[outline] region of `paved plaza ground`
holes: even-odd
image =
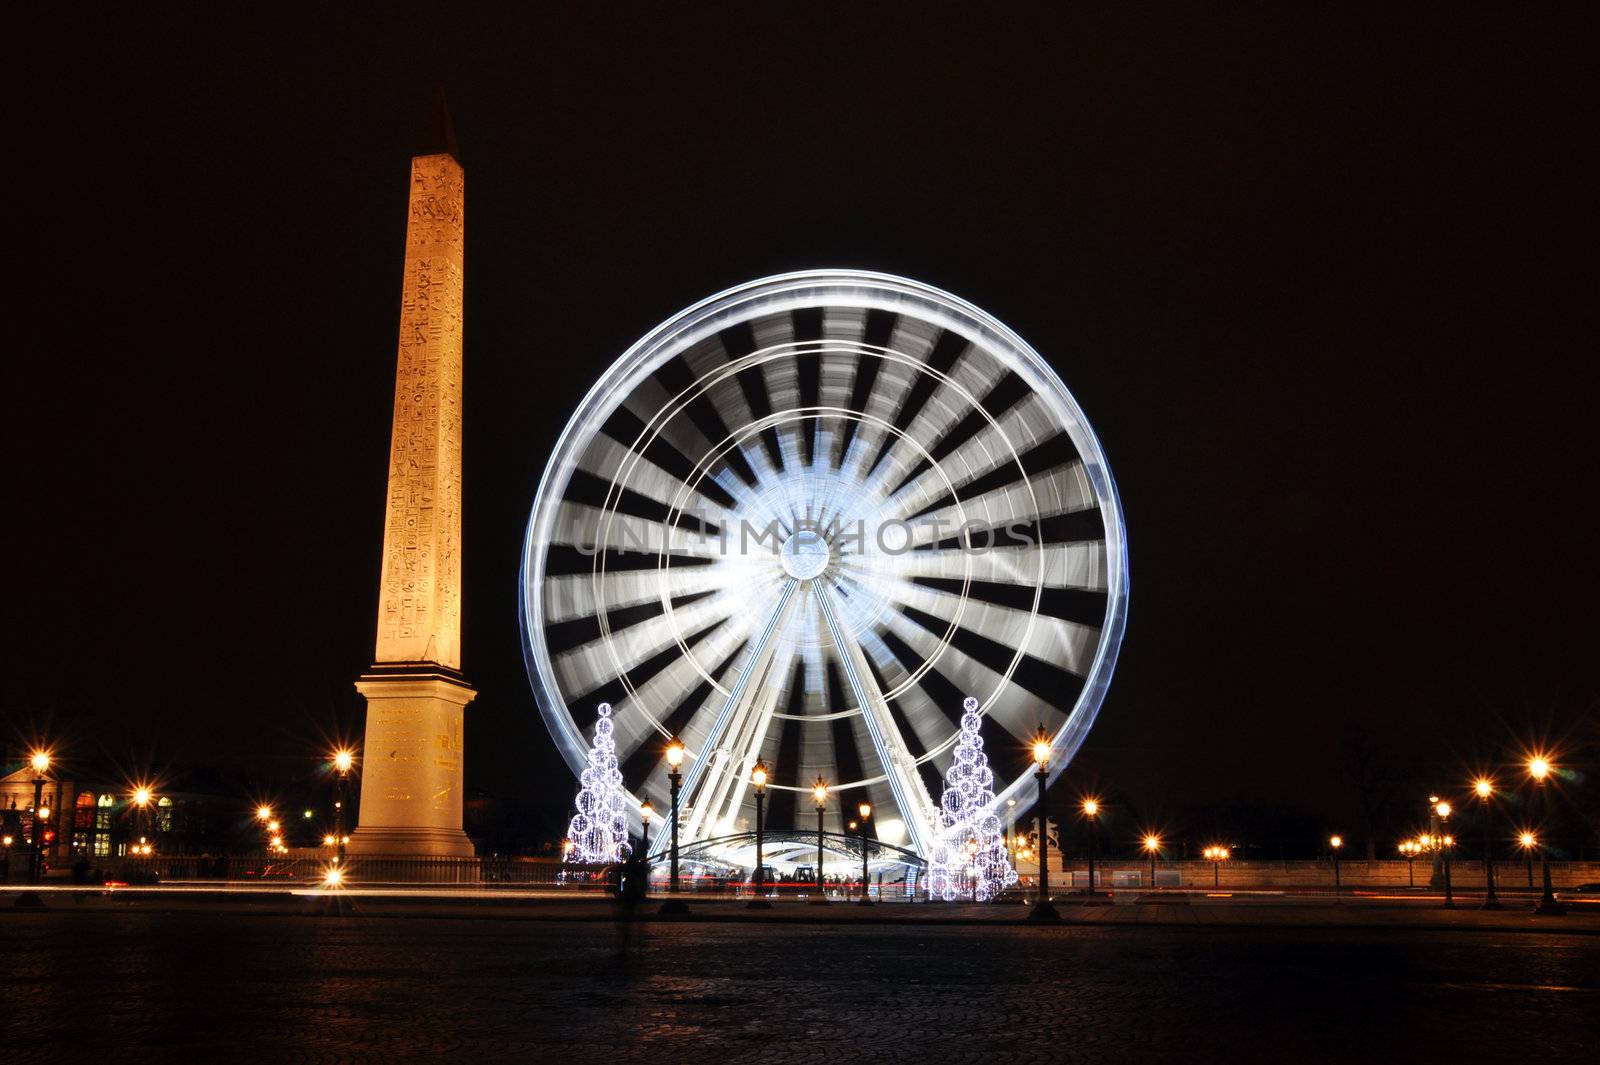
[[[1235,1062],[1583,1060],[1591,1050],[1600,997],[1600,913],[1558,919],[1356,901],[1168,900],[1113,907],[1068,907],[1077,924],[1045,929],[1009,923],[1018,911],[995,908],[779,906],[765,922],[734,905],[700,905],[694,922],[650,922],[625,958],[602,903],[538,903],[359,900],[356,914],[319,917],[304,897],[50,896],[45,912],[0,910],[6,974],[0,1061],[57,1062],[603,1062],[1046,1061]]]

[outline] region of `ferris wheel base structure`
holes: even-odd
[[[992,782],[996,810],[1033,795],[1025,750],[1041,727],[1049,742],[1051,776],[1063,771],[1094,721],[1110,681],[1126,620],[1129,565],[1120,503],[1100,442],[1053,367],[1000,321],[948,292],[905,278],[853,270],[820,270],[765,278],[721,292],[675,315],[632,346],[601,376],[562,432],[538,487],[525,539],[520,587],[525,658],[536,701],[555,742],[576,775],[584,772],[600,703],[609,704],[633,834],[642,832],[642,802],[665,814],[671,801],[662,750],[674,738],[686,749],[677,826],[682,844],[737,838],[754,824],[755,787],[763,787],[772,832],[815,827],[814,786],[826,785],[825,829],[843,834],[863,804],[876,840],[926,857],[949,824],[939,804],[966,697],[977,698],[991,763],[1006,775]],[[673,823],[653,825],[657,851]],[[754,786],[750,771],[759,760],[767,771]]]

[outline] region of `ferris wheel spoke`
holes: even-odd
[[[1025,469],[1037,473],[1076,461],[1076,454],[1069,449],[1058,449],[1053,453],[1035,453],[1035,449],[1057,432],[1050,414],[1036,394],[1030,393],[1013,400],[1007,384],[1021,385],[1021,378],[1014,373],[985,396],[982,409],[971,410],[962,422],[938,438],[926,456],[919,460],[888,496],[898,515],[916,515],[957,494],[967,498],[1022,478]]]
[[[843,670],[884,773],[887,777],[895,803],[918,850],[931,845],[935,837],[932,818],[933,804],[915,768],[915,762],[856,643],[845,636],[834,607],[832,594],[825,588],[819,588],[817,598],[842,664]]]
[[[702,478],[691,488],[687,479],[654,462],[651,449],[641,453],[604,435],[597,435],[594,444],[583,453],[573,475],[581,474],[603,484],[597,505],[606,505],[606,498],[611,496],[613,507],[618,493],[629,492],[645,497],[659,505],[664,516],[670,507],[698,515],[716,516],[733,504],[734,500],[710,479]],[[652,449],[660,457],[665,449],[665,444]],[[570,498],[573,494],[570,484],[563,497]]]
[[[652,675],[667,664],[670,655],[679,653],[679,645],[669,626],[652,624],[615,631],[592,642],[552,656],[552,665],[567,688],[583,697],[590,697],[623,674],[630,676],[635,685],[645,678],[636,674]],[[692,634],[701,634],[730,621],[725,605],[711,598],[692,603],[677,614],[676,621],[686,643]],[[619,697],[604,700],[614,703],[622,701]]]
[[[1107,589],[1106,545],[1100,539],[1074,542],[1050,542],[1011,546],[997,546],[986,550],[958,547],[916,550],[874,557],[873,563],[880,573],[914,581],[923,579],[960,583],[969,573],[972,580],[1006,584],[1022,584],[1031,588],[1037,582],[1047,589],[1074,589],[1104,593]]]
[[[935,620],[941,634],[961,610],[956,635],[967,634],[989,642],[993,648],[1004,651],[1008,660],[1020,650],[1023,656],[1050,663],[1082,679],[1091,667],[1098,634],[1098,626],[1044,614],[1031,614],[1034,590],[1012,586],[1012,591],[1005,593],[1006,602],[997,603],[975,594],[978,590],[997,590],[995,585],[969,587],[964,603],[959,592],[933,588],[915,583],[900,604],[901,612],[916,611]],[[1102,601],[1099,617],[1105,615]]]
[[[984,707],[983,736],[993,750],[1012,741],[1027,742],[1040,722],[1053,731],[1064,715],[1050,700],[1004,680],[1001,674],[955,648],[942,648],[935,635],[903,619],[880,632],[885,644],[907,671],[921,667],[931,654],[938,657],[939,665],[923,671],[915,685],[937,706],[960,706],[967,693],[979,696]],[[944,744],[945,750],[954,745],[955,735]],[[962,678],[962,686],[951,680],[952,675]],[[970,685],[970,692],[963,690],[963,685]]]
[[[1047,542],[1059,542],[1050,532],[1067,527],[1050,520],[1086,512],[1094,513],[1096,502],[1086,474],[1080,465],[1052,472],[1051,476],[1017,483],[925,513],[907,521],[911,531],[910,543],[915,547],[960,545],[963,527],[970,533],[975,551],[991,547],[999,531],[1015,530],[1014,539],[1034,525],[1033,535],[1044,535]]]
[[[625,456],[638,456],[644,461],[666,473],[680,486],[696,482],[695,463],[666,436],[648,429],[645,422],[625,406],[618,406],[611,414],[589,445],[578,457],[577,466],[596,473],[612,473],[624,467],[627,460],[613,464],[604,459],[595,458],[592,453],[602,447],[619,446]],[[696,484],[696,491],[720,507],[727,508],[735,505],[735,498],[714,479],[702,477]]]
[[[659,575],[653,566],[650,570],[590,572],[549,577],[544,604],[543,623],[547,626],[596,616],[602,607],[608,610],[627,609],[647,603],[659,603],[661,595]],[[674,597],[721,590],[729,586],[730,577],[721,566],[686,566],[673,584]]]
[[[968,391],[981,397],[975,405],[965,405],[964,397],[957,399],[952,388],[941,389],[940,398],[949,397],[953,404],[940,420],[927,448],[928,454],[916,459],[910,470],[890,491],[891,498],[900,496],[908,486],[951,457],[956,469],[971,469],[971,458],[981,456],[982,468],[990,467],[997,459],[1011,453],[998,426],[1009,420],[1013,409],[1034,395],[1024,380],[1014,371],[1004,370],[997,380],[982,380],[981,385],[985,391],[969,386]],[[971,365],[975,360],[967,360],[964,365]]]
[[[904,396],[892,420],[894,427],[901,432],[909,431],[939,383],[939,378],[926,372],[916,374],[909,391]],[[948,330],[940,330],[925,358],[921,360],[927,368],[939,374],[949,374],[956,362],[969,347],[969,341],[961,334]],[[894,446],[898,438],[891,435],[883,441],[876,456],[867,468],[868,475],[874,473]]]
[[[752,417],[752,422],[766,417],[773,412],[762,366],[754,363],[738,371],[735,376]],[[753,353],[757,346],[754,334],[749,322],[736,322],[729,325],[717,335],[728,361],[737,361]],[[760,434],[770,468],[779,474],[783,471],[783,461],[776,432],[771,427],[761,429]]]
[[[975,423],[967,435],[988,424],[981,406],[983,396],[995,395],[997,403],[1004,399],[1004,369],[989,359],[972,354],[970,347],[942,377],[928,371],[917,380],[927,394],[917,415],[904,425],[898,415],[894,425],[902,432],[889,442],[887,454],[877,469],[891,497],[924,472],[929,470],[960,441],[951,442],[953,434],[963,429],[968,419]]]
[[[1076,448],[1065,433],[1059,432],[1025,448],[1018,456],[1011,455],[1008,447],[1003,457],[976,474],[965,473],[966,467],[946,466],[951,470],[961,469],[964,475],[954,479],[953,489],[940,483],[943,493],[905,516],[913,519],[951,505],[957,495],[964,499],[981,496],[1017,484],[1051,476],[1056,470],[1081,467],[1082,463]],[[921,497],[934,494],[925,487]],[[910,500],[903,493],[900,498]]]
[[[884,361],[875,355],[866,354],[857,360],[849,388],[848,409],[865,415]],[[863,324],[862,343],[871,348],[887,348],[899,318],[892,312],[876,308],[867,311]],[[836,469],[843,469],[850,461],[852,450],[859,438],[858,434],[860,423],[857,419],[848,419],[843,426],[838,448],[833,463]]]

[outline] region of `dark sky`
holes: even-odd
[[[516,614],[517,550],[540,470],[566,416],[606,363],[660,319],[727,284],[788,269],[847,265],[910,275],[967,297],[1015,328],[1054,363],[1097,429],[1122,492],[1131,542],[1132,618],[1110,695],[1075,773],[1161,810],[1224,801],[1295,802],[1337,818],[1348,812],[1339,745],[1363,727],[1424,778],[1449,780],[1529,736],[1592,743],[1595,714],[1595,24],[1525,9],[1396,17],[1260,11],[1236,19],[1173,11],[1114,21],[1030,22],[962,8],[785,5],[712,18],[674,6],[498,20],[434,6],[406,15],[316,13],[259,24],[82,12],[13,39],[11,296],[7,445],[13,506],[3,703],[12,741],[44,728],[73,756],[160,767],[216,763],[267,780],[298,774],[325,734],[359,735],[362,708],[350,682],[371,661],[409,153],[437,83],[448,91],[468,176],[465,672],[482,693],[468,714],[468,788],[565,805],[573,787],[538,718],[523,671]]]

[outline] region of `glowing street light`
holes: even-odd
[[[337,889],[343,886],[345,874],[343,869],[337,865],[333,865],[326,870],[323,877],[323,885],[330,889]]]
[[[1537,845],[1537,838],[1535,834],[1524,830],[1519,836],[1519,846],[1524,850],[1527,864],[1527,886],[1530,891],[1534,888],[1533,867],[1533,852]]]
[[[1437,819],[1441,835],[1435,838],[1435,849],[1439,854],[1442,865],[1443,883],[1445,896],[1443,908],[1455,908],[1451,874],[1450,851],[1454,844],[1454,836],[1442,833],[1453,810],[1449,802],[1430,797],[1430,801],[1434,802],[1433,811]]]
[[[1339,856],[1344,842],[1342,836],[1335,834],[1330,837],[1328,843],[1331,853],[1335,884],[1335,896],[1341,894],[1341,886]]]
[[[1549,791],[1546,784],[1553,767],[1548,757],[1542,754],[1535,754],[1528,760],[1527,770],[1535,785],[1535,792],[1538,797],[1540,815],[1548,822],[1550,809]],[[1542,896],[1534,911],[1536,914],[1553,916],[1565,914],[1565,908],[1553,891],[1547,846],[1541,846],[1539,850],[1541,861],[1543,888]]]
[[[817,814],[817,856],[816,869],[817,889],[816,894],[810,903],[825,905],[829,903],[825,893],[823,872],[824,864],[824,820],[828,799],[828,787],[824,778],[819,774],[812,788],[812,794]]]
[[[273,812],[270,806],[264,805],[259,805],[256,810],[256,819],[262,822],[266,822],[271,820],[273,816]]]
[[[1205,858],[1214,863],[1214,887],[1220,888],[1220,870],[1221,864],[1229,859],[1230,855],[1229,847],[1218,845],[1205,847],[1203,854]]]
[[[31,751],[30,764],[34,774],[34,791],[31,827],[31,849],[29,871],[29,882],[36,882],[42,873],[42,862],[43,822],[48,821],[48,809],[43,807],[43,786],[52,762],[52,756],[47,749],[39,748]]]
[[[1416,840],[1404,840],[1399,845],[1399,852],[1406,857],[1408,868],[1408,886],[1414,889],[1414,860],[1416,856],[1422,849],[1421,843]]]
[[[679,802],[682,777],[681,770],[686,752],[684,745],[679,738],[673,737],[665,749],[665,759],[667,763],[670,788],[669,818],[670,826],[669,898],[662,906],[660,912],[667,915],[687,913],[687,905],[678,897],[679,889]]]
[[[1479,777],[1474,781],[1473,791],[1481,803],[1483,818],[1483,834],[1482,839],[1485,876],[1485,898],[1482,909],[1500,909],[1501,905],[1498,899],[1494,877],[1492,834],[1491,828],[1492,812],[1491,800],[1495,792],[1494,782],[1486,777]]]
[[[1081,810],[1088,823],[1088,892],[1093,895],[1095,889],[1095,864],[1097,841],[1096,824],[1101,805],[1097,799],[1090,797],[1083,800],[1081,804]]]
[[[353,768],[356,758],[354,750],[347,747],[339,747],[332,752],[331,763],[337,774],[335,789],[335,829],[334,833],[339,839],[337,860],[343,862],[345,855],[344,839],[345,835],[344,818],[344,809],[347,798],[349,776]]]
[[[1150,864],[1150,877],[1152,890],[1156,885],[1157,860],[1160,855],[1162,840],[1155,833],[1146,833],[1141,844],[1149,856]]]
[[[765,897],[764,854],[764,793],[769,777],[769,771],[764,761],[758,758],[752,769],[750,778],[755,794],[756,818],[756,846],[754,884],[754,896],[748,904],[748,908],[771,909],[771,904]]]
[[[1039,879],[1038,900],[1028,917],[1029,921],[1035,923],[1060,923],[1061,917],[1050,901],[1049,880],[1048,808],[1047,791],[1052,744],[1041,722],[1037,727],[1031,750],[1036,769],[1035,776],[1038,788],[1037,813],[1039,860],[1038,858]]]

